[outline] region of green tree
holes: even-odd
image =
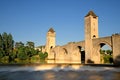
[[[4,55],[3,46],[3,41],[1,33],[0,35],[0,58],[4,57],[5,53]]]
[[[28,57],[32,57],[33,55],[32,50],[33,49],[27,46],[25,48],[25,53],[26,53]]]
[[[34,42],[29,41],[28,40],[26,45],[31,48],[34,48]]]
[[[46,51],[44,54],[45,59],[46,58],[48,57],[48,53]]]
[[[100,49],[100,54],[105,54],[105,50]]]
[[[7,44],[8,54],[11,55],[9,54],[13,53],[14,42],[13,38],[11,34],[8,34],[7,40]]]
[[[39,55],[40,59],[44,60],[48,57],[48,53],[47,52],[43,53],[44,52],[39,52]]]
[[[10,60],[9,58],[10,61],[14,61],[15,58],[17,58],[17,50],[15,48],[13,51],[9,56]]]
[[[8,40],[7,38],[8,42],[8,48],[11,50],[13,50],[14,45],[14,41],[12,35],[10,34],[8,34]]]
[[[3,49],[3,41],[1,33],[0,36],[0,49]]]
[[[112,50],[106,50],[106,53],[110,55],[112,54]]]
[[[16,42],[15,44],[15,48],[18,49],[20,47],[24,47],[24,42],[23,44],[20,40],[20,42]]]
[[[12,35],[11,34],[7,34],[5,31],[2,35],[2,38],[0,39],[2,43],[0,45],[1,45],[3,50],[4,50],[6,56],[9,56],[10,53],[12,53],[14,45],[14,41]]]
[[[0,58],[3,58],[4,56],[5,55],[3,50],[1,48],[0,51]]]
[[[22,60],[26,60],[28,57],[25,51],[25,47],[20,47],[18,50],[18,52],[17,57]]]
[[[5,31],[2,35],[3,43],[3,49],[5,53],[5,55],[8,55],[7,42],[7,33]]]

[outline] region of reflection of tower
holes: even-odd
[[[45,49],[46,49],[46,52],[48,52],[48,60],[50,55],[50,50],[55,47],[56,43],[55,36],[56,38],[56,34],[53,28],[50,28],[48,32],[47,31],[47,36],[45,37],[47,37]]]
[[[98,38],[98,18],[94,12],[93,11],[89,11],[89,12],[85,17],[85,52],[87,56],[86,57],[86,61],[91,60],[92,60],[92,49],[93,51],[92,39]]]

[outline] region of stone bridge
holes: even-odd
[[[93,11],[89,11],[87,15],[85,16],[84,21],[85,19],[85,24],[84,28],[85,32],[85,39],[84,41],[76,42],[71,42],[65,45],[61,46],[57,46],[55,45],[56,35],[55,31],[52,28],[48,30],[47,37],[46,45],[45,49],[47,53],[48,51],[48,59],[51,59],[57,63],[85,63],[83,62],[88,63],[95,63],[99,64],[100,62],[100,48],[105,45],[106,45],[106,44],[110,46],[113,52],[113,58],[114,64],[120,64],[120,34],[115,34],[111,36],[101,37],[99,39],[98,28],[98,17]]]
[[[105,37],[97,38],[92,40],[93,44],[93,48],[92,59],[90,60],[92,60],[96,63],[100,63],[100,48],[107,44],[108,45],[110,46],[113,52],[113,56],[112,54],[113,58],[115,64],[117,62],[118,63],[119,62],[120,52],[120,35],[118,34],[114,35]]]
[[[85,41],[81,41],[79,42],[71,42],[65,45],[61,46],[57,46],[51,50],[51,59],[54,59],[56,63],[82,63],[82,57],[85,55],[85,61],[83,61],[83,62],[87,62],[87,60],[86,56],[89,56],[85,53],[86,54],[82,53],[82,51],[85,51]],[[113,35],[111,36],[104,37],[93,39],[92,40],[93,46],[93,50],[91,56],[91,61],[93,61],[95,63],[100,63],[100,48],[107,44],[108,45],[110,46],[113,52],[113,59],[115,63],[117,62],[118,64],[120,57],[119,59],[120,55],[120,41],[119,43],[120,39],[120,35]]]

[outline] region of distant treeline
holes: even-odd
[[[16,42],[14,41],[12,36],[11,34],[7,34],[5,31],[3,34],[0,34],[0,63],[17,63],[21,62],[21,63],[25,62],[23,63],[32,62],[36,62],[43,61],[47,58],[48,54],[47,52],[43,53],[41,51],[37,50],[34,49],[34,42],[28,41],[27,41],[26,45],[22,42]]]

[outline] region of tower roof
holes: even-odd
[[[96,18],[97,17],[98,17],[93,11],[89,11],[87,15],[84,17],[87,17],[91,15],[92,16]]]
[[[51,28],[47,31],[50,32],[54,33],[55,32],[53,28]]]

